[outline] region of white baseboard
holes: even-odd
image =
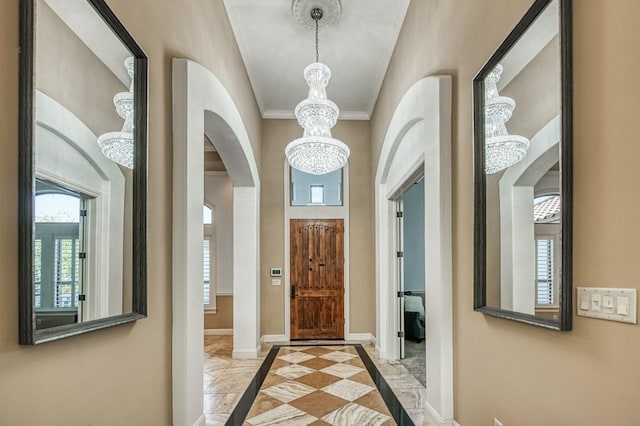
[[[375,344],[375,337],[370,333],[348,333],[345,339],[347,341],[366,341],[371,342]]]
[[[376,340],[374,336],[370,333],[351,333],[346,336],[345,341],[369,341],[375,344]],[[261,343],[278,343],[289,342],[289,339],[283,334],[279,335],[263,335],[261,338]]]
[[[205,329],[204,331],[204,335],[232,335],[233,333],[233,329]]]
[[[454,419],[446,419],[442,418],[438,412],[427,402],[425,402],[425,413],[426,419],[430,424],[446,426],[460,426],[458,422]]]
[[[232,353],[232,358],[237,359],[256,359],[260,355],[261,349],[261,345],[258,345],[255,350],[249,349],[251,350],[233,350]]]
[[[194,426],[206,426],[206,418],[204,414],[202,414],[194,424]]]
[[[261,343],[266,343],[283,342],[287,342],[289,341],[284,334],[280,335],[263,335],[261,338]]]

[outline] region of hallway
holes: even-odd
[[[231,358],[232,348],[232,336],[205,336],[204,384],[204,408],[207,426],[224,425],[238,405],[247,387],[253,385],[252,381],[274,345],[263,345],[260,357],[256,360],[239,360]],[[424,410],[417,407],[423,406],[427,391],[406,369],[401,363],[378,359],[372,344],[368,342],[359,342],[362,347],[411,419],[417,425],[428,425],[424,419]],[[344,345],[338,345],[342,342],[330,341],[325,342],[317,341],[299,341],[297,342],[286,342],[287,345],[295,346],[316,352],[329,352],[327,348],[341,348],[347,354],[341,364],[358,364],[357,354],[352,342]],[[353,376],[358,376],[361,381],[371,381],[364,371]],[[281,348],[278,357],[285,352],[296,353],[295,349]],[[286,363],[278,358],[274,361],[274,365]],[[309,349],[314,345],[324,344],[328,346]],[[253,406],[247,418],[251,417],[256,410]],[[396,424],[391,420],[385,424]],[[316,424],[331,424],[329,423],[312,423]],[[250,411],[248,406],[245,412]],[[249,402],[254,403],[252,398]]]

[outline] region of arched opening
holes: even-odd
[[[451,199],[451,77],[447,76],[426,77],[413,85],[399,102],[387,130],[377,168],[375,182],[376,274],[376,346],[382,358],[398,359],[399,353],[397,326],[399,314],[396,298],[396,253],[393,244],[395,237],[395,198],[420,168],[424,167],[425,281],[427,318],[425,322],[427,395],[425,406],[429,414],[435,421],[444,422],[453,420],[453,341]]]
[[[173,59],[173,128],[174,132],[173,173],[173,329],[172,337],[173,395],[173,424],[191,424],[204,423],[203,410],[203,344],[204,326],[202,306],[203,300],[203,244],[204,164],[203,137],[215,142],[215,147],[225,165],[233,186],[233,246],[218,249],[232,251],[234,308],[233,357],[256,358],[260,350],[259,333],[259,205],[260,183],[257,166],[242,118],[227,90],[213,74],[197,63],[183,59]]]

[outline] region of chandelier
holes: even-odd
[[[326,88],[331,76],[331,72],[328,66],[319,62],[318,41],[319,20],[324,16],[323,8],[313,7],[310,12],[310,16],[315,24],[316,56],[316,62],[309,65],[304,69],[304,77],[309,88],[308,98],[300,102],[295,109],[295,115],[300,126],[304,128],[303,137],[289,143],[285,150],[285,154],[291,167],[314,175],[321,175],[340,169],[346,165],[350,152],[349,148],[342,142],[332,137],[331,130],[337,122],[339,110],[335,103],[327,99]],[[293,9],[295,14],[300,3],[299,1],[294,0]]]
[[[133,129],[134,125],[133,122],[134,116],[133,111],[134,105],[133,88],[134,66],[134,57],[128,57],[124,63],[131,81],[129,92],[121,92],[116,94],[113,99],[117,114],[125,120],[121,131],[116,131],[103,134],[98,139],[98,143],[104,155],[111,160],[128,168],[133,170],[134,144]]]
[[[530,144],[528,139],[522,136],[508,134],[505,124],[511,117],[516,105],[514,100],[510,97],[500,96],[497,87],[503,68],[499,63],[489,74],[485,80],[485,133],[486,137],[485,150],[486,165],[485,170],[487,174],[493,174],[519,162],[525,157]]]

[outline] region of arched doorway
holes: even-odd
[[[260,351],[259,320],[260,316],[259,273],[259,236],[260,182],[257,166],[248,135],[239,112],[227,90],[211,72],[195,62],[183,59],[173,59],[173,257],[172,292],[173,320],[172,329],[173,423],[183,425],[204,424],[202,389],[203,349],[203,299],[202,208],[204,200],[204,157],[202,142],[204,134],[216,142],[216,148],[225,164],[233,186],[233,247],[228,249],[233,251],[233,277],[234,311],[233,356],[240,358],[256,358]]]
[[[399,355],[399,346],[396,326],[399,310],[396,300],[396,255],[393,244],[395,237],[395,198],[419,168],[424,167],[425,233],[425,299],[427,320],[425,325],[427,397],[425,408],[435,420],[443,424],[453,419],[453,342],[451,193],[451,76],[434,76],[419,80],[408,90],[399,103],[388,127],[377,167],[375,183],[376,273],[376,346],[382,358],[398,359]]]

